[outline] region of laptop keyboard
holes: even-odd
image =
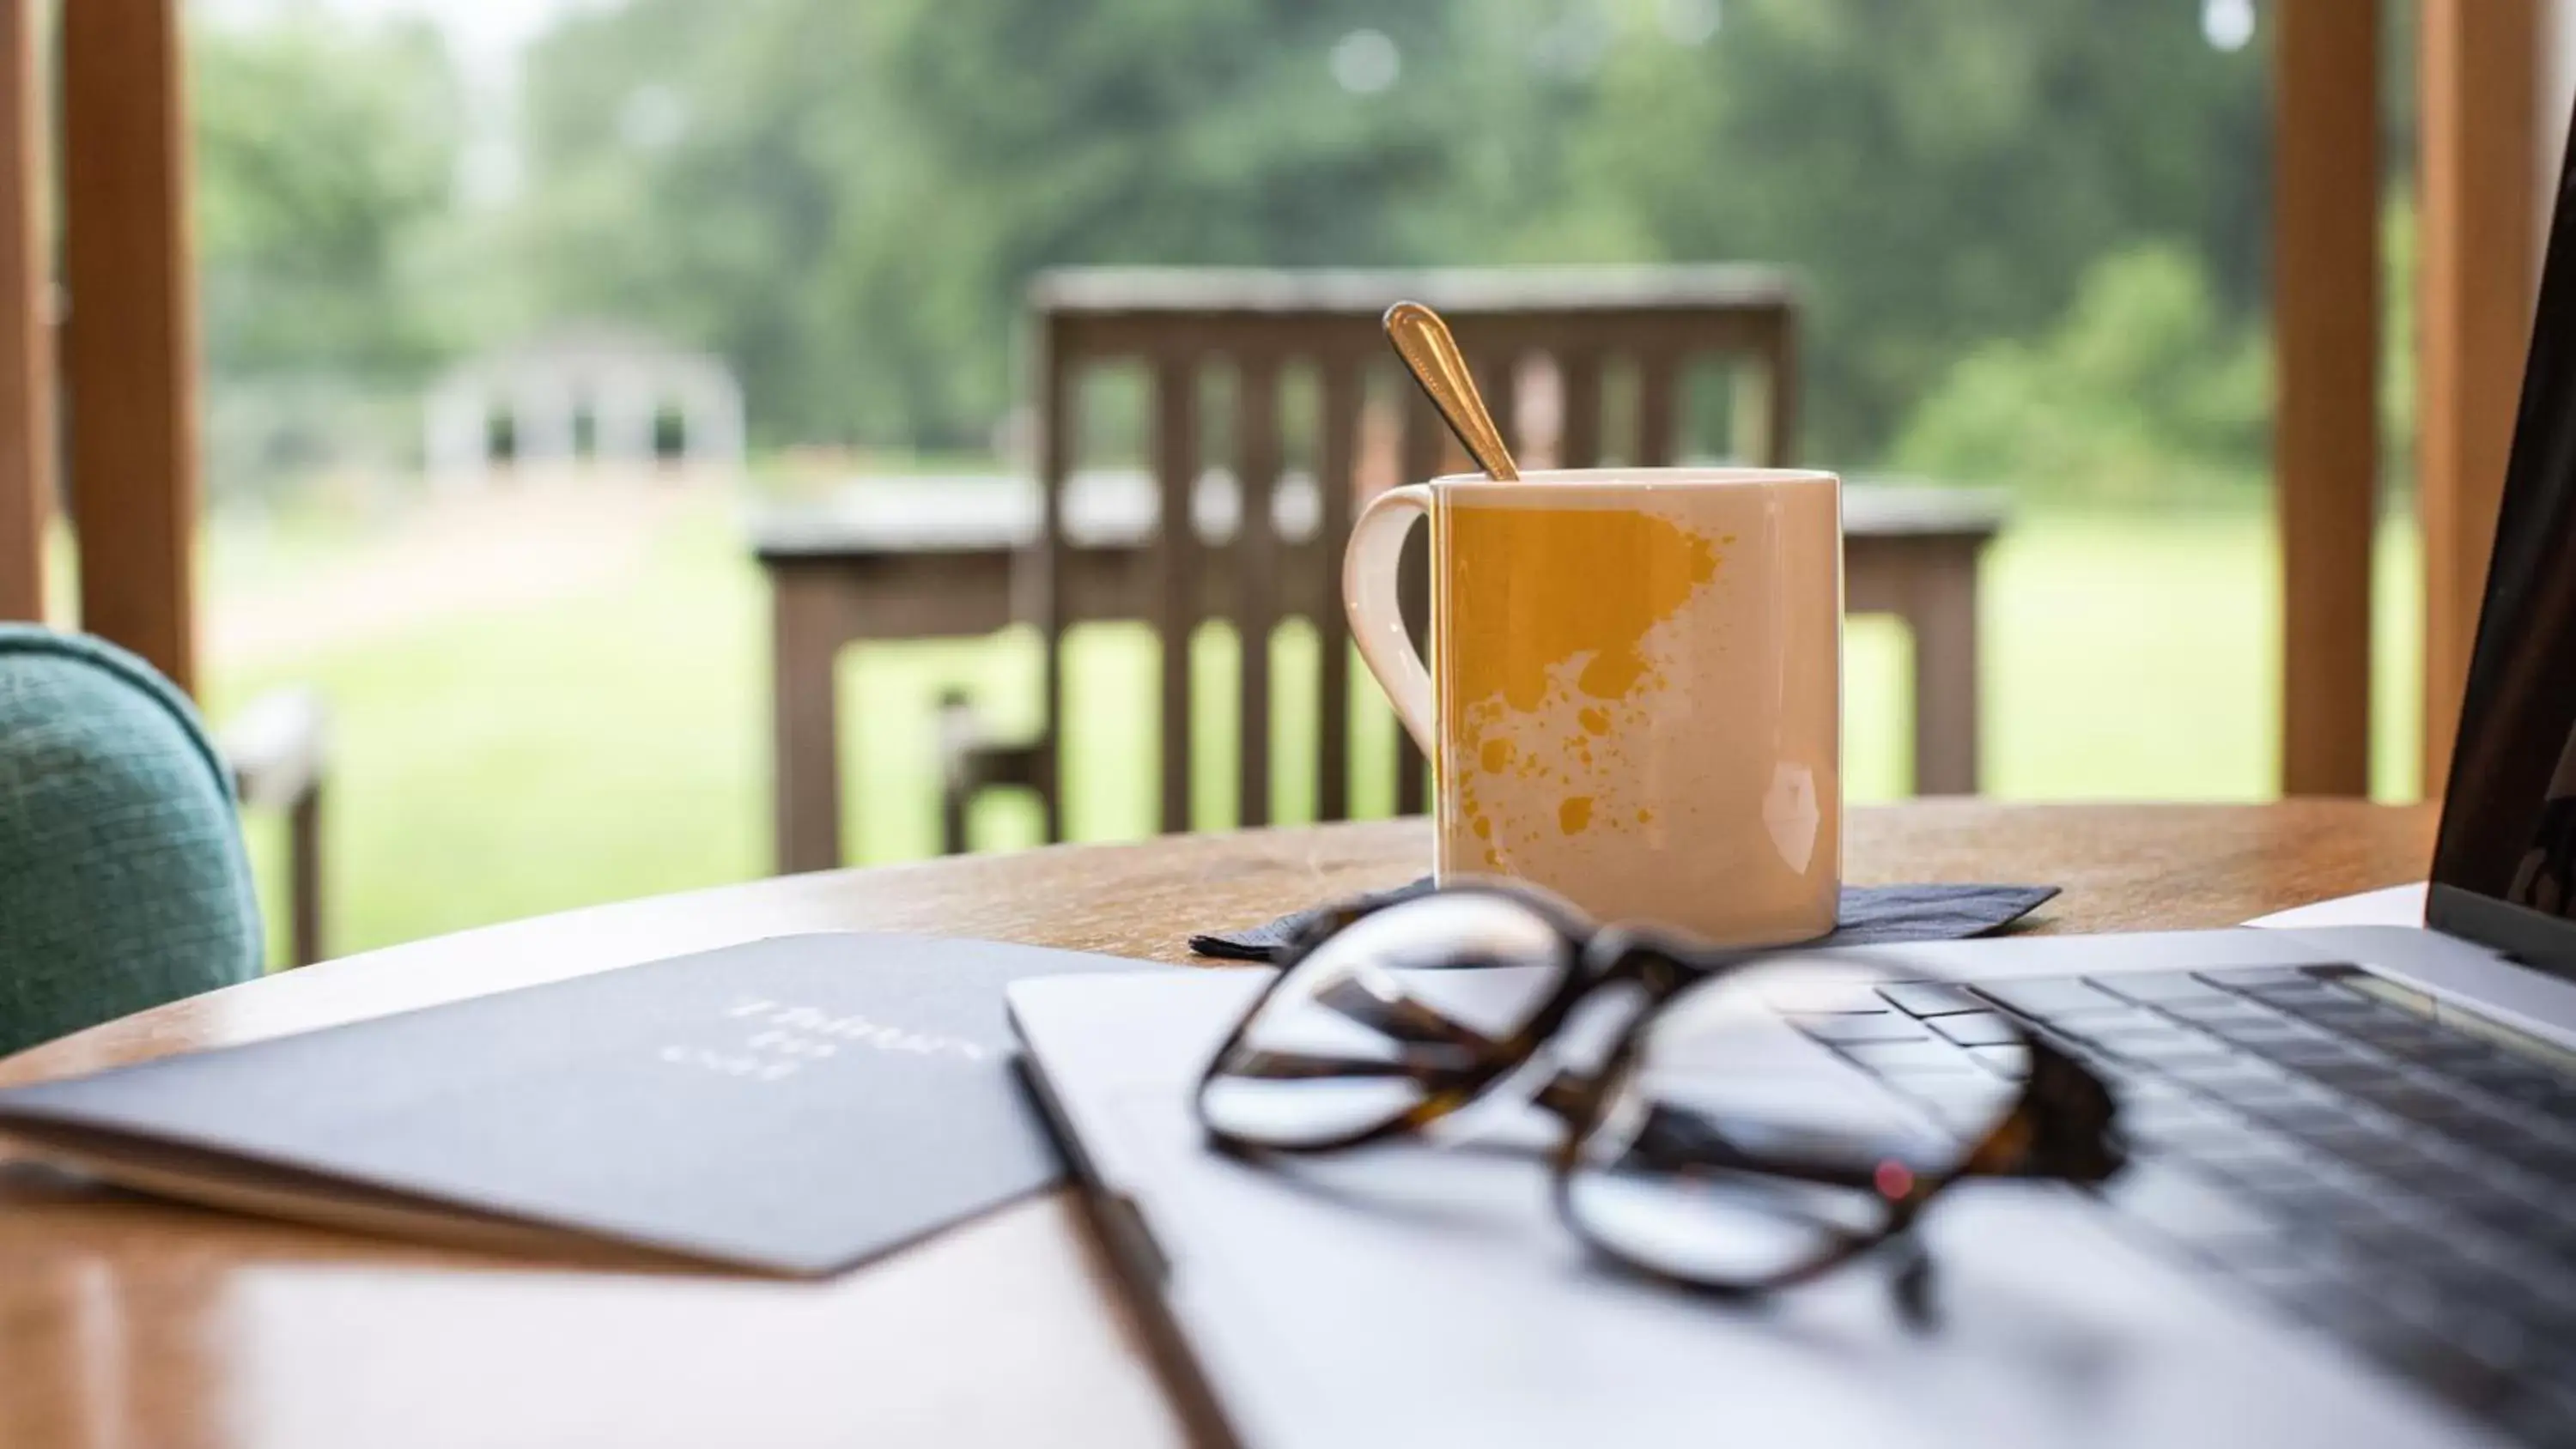
[[[2528,1444],[2576,1444],[2576,1075],[2365,992],[2354,967],[2175,972],[1891,986],[1838,1012],[1797,1016],[1802,1028],[1957,1127],[1986,1120],[2022,1066],[2012,1016],[2084,1060],[2114,1086],[2132,1162],[2099,1194],[2127,1231],[2334,1337]]]

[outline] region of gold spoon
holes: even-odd
[[[1386,311],[1383,326],[1396,352],[1461,443],[1487,474],[1499,481],[1518,481],[1520,474],[1501,435],[1483,403],[1472,376],[1446,324],[1431,308],[1417,302],[1400,301]]]

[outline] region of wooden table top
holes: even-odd
[[[748,1280],[620,1262],[529,1261],[423,1248],[243,1219],[93,1191],[0,1158],[0,1444],[15,1449],[125,1445],[761,1445],[941,1443],[1137,1445],[1182,1442],[1186,1433],[1069,1193],[1046,1193],[824,1284]],[[1408,820],[1038,851],[793,877],[538,918],[350,957],[146,1012],[0,1061],[0,1083],[24,1082],[283,1033],[774,934],[849,928],[965,934],[1179,962],[1189,928],[1242,923],[1419,874],[1429,857],[1427,826]],[[1851,881],[2054,881],[2067,889],[2032,922],[2046,931],[2220,926],[2312,899],[2421,878],[2430,855],[2431,810],[2316,801],[2257,806],[2023,806],[1929,800],[1853,812],[1845,847]]]

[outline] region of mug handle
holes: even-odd
[[[1433,503],[1430,487],[1416,484],[1389,489],[1371,500],[1355,522],[1347,543],[1343,573],[1343,596],[1350,627],[1363,659],[1389,699],[1404,726],[1427,757],[1438,758],[1432,681],[1406,630],[1397,593],[1398,564],[1407,531],[1416,517],[1428,518]]]

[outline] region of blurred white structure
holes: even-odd
[[[555,471],[585,464],[607,470],[646,472],[666,461],[657,443],[658,422],[667,418],[677,426],[676,464],[694,471],[737,472],[744,452],[743,402],[739,385],[721,358],[677,347],[645,334],[604,325],[560,329],[460,365],[441,378],[428,395],[425,411],[425,467],[433,484],[450,488],[487,482],[496,469]],[[508,424],[508,455],[496,457],[495,436],[498,423]]]

